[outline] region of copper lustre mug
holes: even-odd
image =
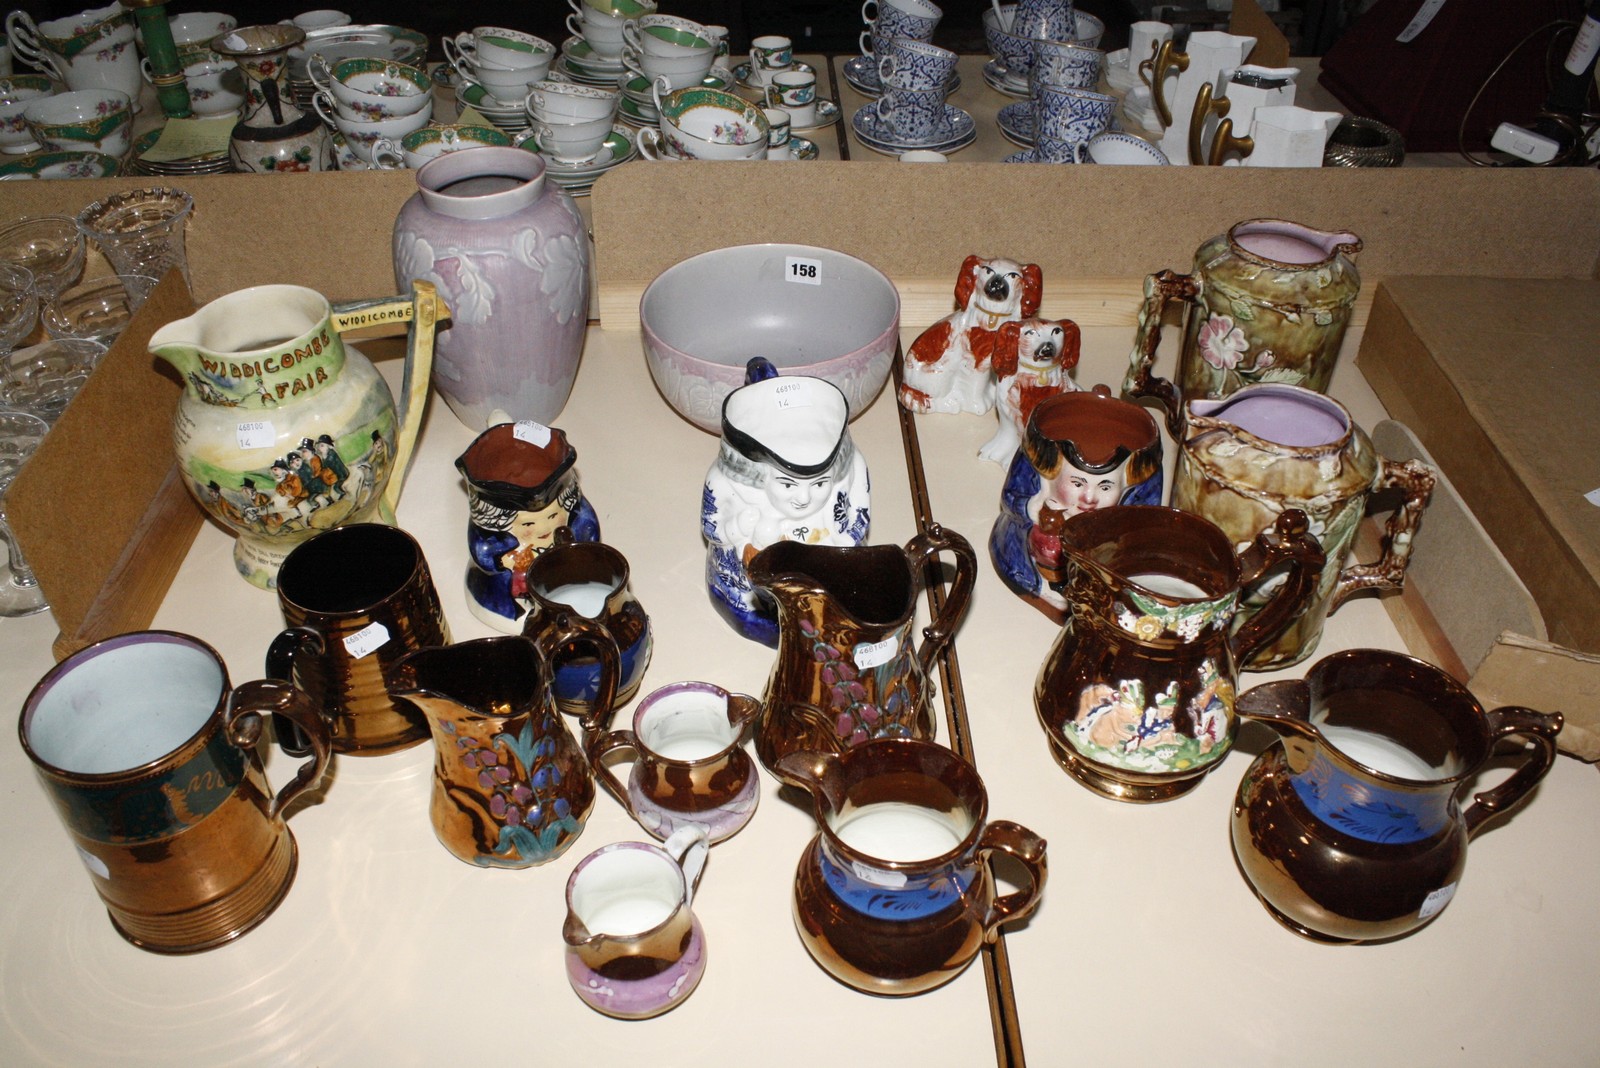
[[[407,701],[389,696],[388,675],[405,654],[425,647],[449,644],[448,627],[421,547],[407,532],[382,524],[356,524],[332,529],[300,544],[285,558],[276,587],[287,629],[276,636],[266,655],[267,676],[292,681],[309,695],[326,718],[336,752],[364,756],[395,752],[428,739],[428,726]],[[280,744],[290,755],[305,755],[308,741],[280,719],[274,722]]]
[[[307,695],[280,681],[262,680],[231,688],[225,665],[213,649],[198,639],[174,632],[145,631],[108,638],[65,659],[42,678],[24,703],[19,726],[20,739],[119,933],[139,947],[164,954],[205,950],[233,940],[263,921],[286,896],[296,871],[297,849],[283,812],[296,797],[320,783],[331,757],[328,730]],[[263,714],[284,716],[303,730],[313,757],[274,798],[257,751]]]

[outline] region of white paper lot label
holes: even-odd
[[[344,646],[351,657],[358,659],[368,656],[388,642],[390,635],[383,623],[374,622],[361,630],[344,638]]]
[[[793,256],[788,256],[785,261],[785,278],[790,282],[820,286],[822,282],[822,264],[820,260]]]
[[[813,405],[812,385],[806,381],[781,381],[774,389],[774,401],[779,411],[809,407]]]
[[[898,636],[892,636],[876,643],[863,643],[856,646],[853,652],[853,661],[860,670],[867,670],[889,662],[894,658],[898,651]]]
[[[238,422],[236,429],[237,447],[243,449],[271,448],[275,443],[277,436],[273,423],[269,421]]]
[[[513,434],[516,439],[541,448],[549,444],[551,437],[551,432],[549,428],[535,421],[524,420],[516,422],[513,429]]]

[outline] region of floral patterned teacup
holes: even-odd
[[[36,151],[39,146],[25,120],[24,112],[29,103],[36,99],[54,94],[54,84],[46,76],[22,74],[0,79],[0,152],[18,154]]]
[[[729,93],[698,87],[664,93],[658,83],[655,94],[660,112],[660,133],[669,146],[670,153],[687,158],[712,159],[760,159],[765,157],[770,128],[761,108]]]
[[[380,139],[373,144],[373,162],[382,169],[395,169],[401,167],[417,169],[438,156],[465,149],[488,146],[510,147],[513,141],[504,133],[491,127],[468,125],[447,125],[443,126],[428,126],[405,135],[397,144],[387,139]]]
[[[426,72],[409,65],[369,58],[348,59],[331,66],[319,55],[314,54],[306,66],[310,80],[352,116],[359,115],[369,120],[410,115],[422,110],[432,99],[432,81]]]
[[[131,144],[132,122],[132,102],[128,94],[108,89],[85,89],[33,100],[24,108],[24,117],[35,139],[49,149],[65,151],[95,151],[119,157],[127,152]]]

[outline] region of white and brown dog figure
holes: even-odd
[[[991,363],[997,380],[996,403],[999,425],[996,433],[979,451],[980,458],[1008,466],[1020,444],[1032,411],[1043,400],[1056,394],[1081,389],[1068,373],[1080,362],[1081,331],[1073,320],[1028,319],[1001,325]]]
[[[1005,258],[988,259],[972,254],[963,262],[954,292],[957,311],[929,327],[912,344],[902,360],[903,382],[898,395],[901,406],[916,413],[984,413],[994,408],[996,385],[990,362],[1001,325],[1036,315],[1042,295],[1042,271],[1037,264],[1022,265]]]

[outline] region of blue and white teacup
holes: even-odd
[[[861,51],[867,55],[880,55],[888,50],[888,41],[897,38],[930,41],[942,15],[942,9],[927,0],[865,0],[862,7],[862,16],[869,30],[862,36]]]
[[[1104,132],[1090,139],[1085,146],[1085,162],[1114,165],[1170,165],[1170,160],[1158,146],[1145,139],[1123,132]]]
[[[1037,137],[1083,144],[1106,129],[1117,101],[1115,97],[1083,89],[1059,88],[1036,83],[1033,100]]]
[[[1100,50],[1062,41],[1040,39],[1034,42],[1034,59],[1030,74],[1032,81],[1060,88],[1097,89],[1105,63],[1105,53]]]
[[[942,87],[935,89],[892,89],[885,92],[873,105],[878,119],[896,140],[910,144],[933,142],[949,132],[945,93]]]
[[[955,70],[958,57],[956,53],[925,41],[903,38],[893,38],[888,41],[885,49],[878,57],[878,70],[881,83],[885,88],[900,89],[941,89],[946,86]]]
[[[1020,36],[1053,40],[1072,40],[1076,36],[1077,28],[1073,0],[1019,0],[1007,28],[1012,33]]]

